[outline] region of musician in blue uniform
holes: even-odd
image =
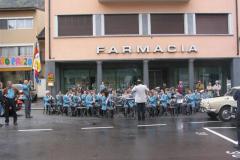
[[[85,104],[87,109],[88,115],[92,116],[93,112],[93,107],[94,99],[91,92],[89,91],[85,99]]]
[[[3,91],[3,93],[5,101],[5,123],[8,127],[9,123],[9,112],[10,108],[11,108],[13,116],[14,121],[14,125],[17,125],[17,119],[16,108],[16,104],[15,102],[19,95],[18,96],[19,92],[18,89],[17,89],[12,86],[12,82],[10,81],[8,81],[7,84],[7,89],[6,87]]]
[[[196,97],[194,93],[193,94],[191,90],[189,90],[187,95],[185,96],[186,104],[186,114],[187,114],[191,115],[194,110],[195,112],[196,106]]]
[[[201,90],[199,93],[197,89],[196,91],[195,89],[194,95],[195,95],[194,99],[195,97],[194,101],[195,99],[195,113],[197,110],[198,112],[200,108],[201,98],[201,93],[200,92],[203,92],[203,90]]]
[[[62,112],[62,111],[63,107],[62,109],[63,105],[63,96],[61,92],[60,90],[56,96],[56,106],[58,113]]]
[[[70,96],[68,93],[64,95],[63,98],[63,114],[64,112],[67,116],[68,115],[69,107],[70,109],[71,100]]]
[[[78,95],[77,96],[77,92],[75,92],[71,99],[72,99],[71,109],[72,115],[72,116],[76,116],[77,111],[77,107],[79,107],[80,99]]]
[[[149,93],[148,102],[148,106],[150,117],[154,117],[156,113],[157,103],[157,96],[155,96],[153,92],[151,92]]]
[[[106,91],[102,92],[101,101],[101,112],[102,116],[106,116],[107,108],[107,101],[108,93],[109,92]]]
[[[22,85],[23,95],[23,99],[25,107],[25,117],[28,118],[32,118],[31,113],[31,102],[32,100],[30,92],[31,88],[31,81],[25,80],[24,79],[24,84]]]
[[[51,92],[47,90],[46,93],[46,94],[43,98],[44,108],[44,112],[48,112],[47,111],[51,105],[50,100],[51,102],[52,97],[50,93]]]
[[[81,93],[81,102],[83,107],[86,107],[86,100],[87,92],[85,90],[82,95]]]
[[[114,114],[114,100],[113,102],[114,98],[112,91],[110,92],[109,93],[106,101],[107,105],[107,110],[109,114],[108,116],[107,114],[108,117],[113,118]]]
[[[162,112],[162,116],[163,115],[165,114],[167,117],[167,112],[169,100],[169,96],[166,94],[165,93],[163,90],[161,91],[160,104]]]

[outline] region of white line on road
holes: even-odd
[[[206,128],[213,129],[235,129],[237,127],[208,127]]]
[[[202,128],[204,129],[211,133],[216,135],[232,143],[236,145],[238,144],[238,141],[234,141],[234,140],[219,133],[208,128]]]
[[[33,132],[46,131],[52,131],[54,129],[27,129],[25,130],[17,130],[20,132]]]
[[[138,127],[148,127],[161,126],[166,126],[168,124],[150,124],[148,125],[138,125]]]
[[[90,127],[80,128],[83,130],[88,130],[101,129],[113,129],[115,127],[110,126],[108,127]]]
[[[200,122],[188,122],[194,124],[199,124],[212,123],[220,123],[222,121],[204,121]]]

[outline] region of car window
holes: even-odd
[[[233,89],[229,90],[226,94],[226,96],[234,96],[234,94],[239,90],[235,89]]]

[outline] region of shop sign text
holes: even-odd
[[[182,45],[178,46],[173,44],[165,47],[163,47],[160,45],[156,45],[155,47],[151,48],[151,47],[147,45],[143,46],[131,47],[133,46],[122,46],[121,48],[113,46],[108,48],[107,47],[99,46],[96,49],[97,54],[101,54],[105,53],[112,54],[121,54],[119,53],[126,54],[137,53],[141,54],[150,53],[162,53],[160,54],[167,53],[171,54],[178,53],[187,53],[191,54],[194,53],[198,53],[198,48],[196,45],[192,45],[186,46]]]
[[[14,57],[0,57],[0,66],[3,67],[32,67],[33,61],[32,57],[21,57],[18,56]]]

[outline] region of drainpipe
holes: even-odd
[[[48,36],[49,40],[48,46],[49,50],[49,60],[53,59],[52,58],[51,53],[51,0],[48,0],[48,24],[49,38]]]
[[[239,15],[237,14],[239,14],[238,7],[238,0],[235,0],[236,5],[235,3],[236,7],[236,25],[237,29],[236,27],[237,37],[237,56],[239,56],[239,20],[238,19]]]

